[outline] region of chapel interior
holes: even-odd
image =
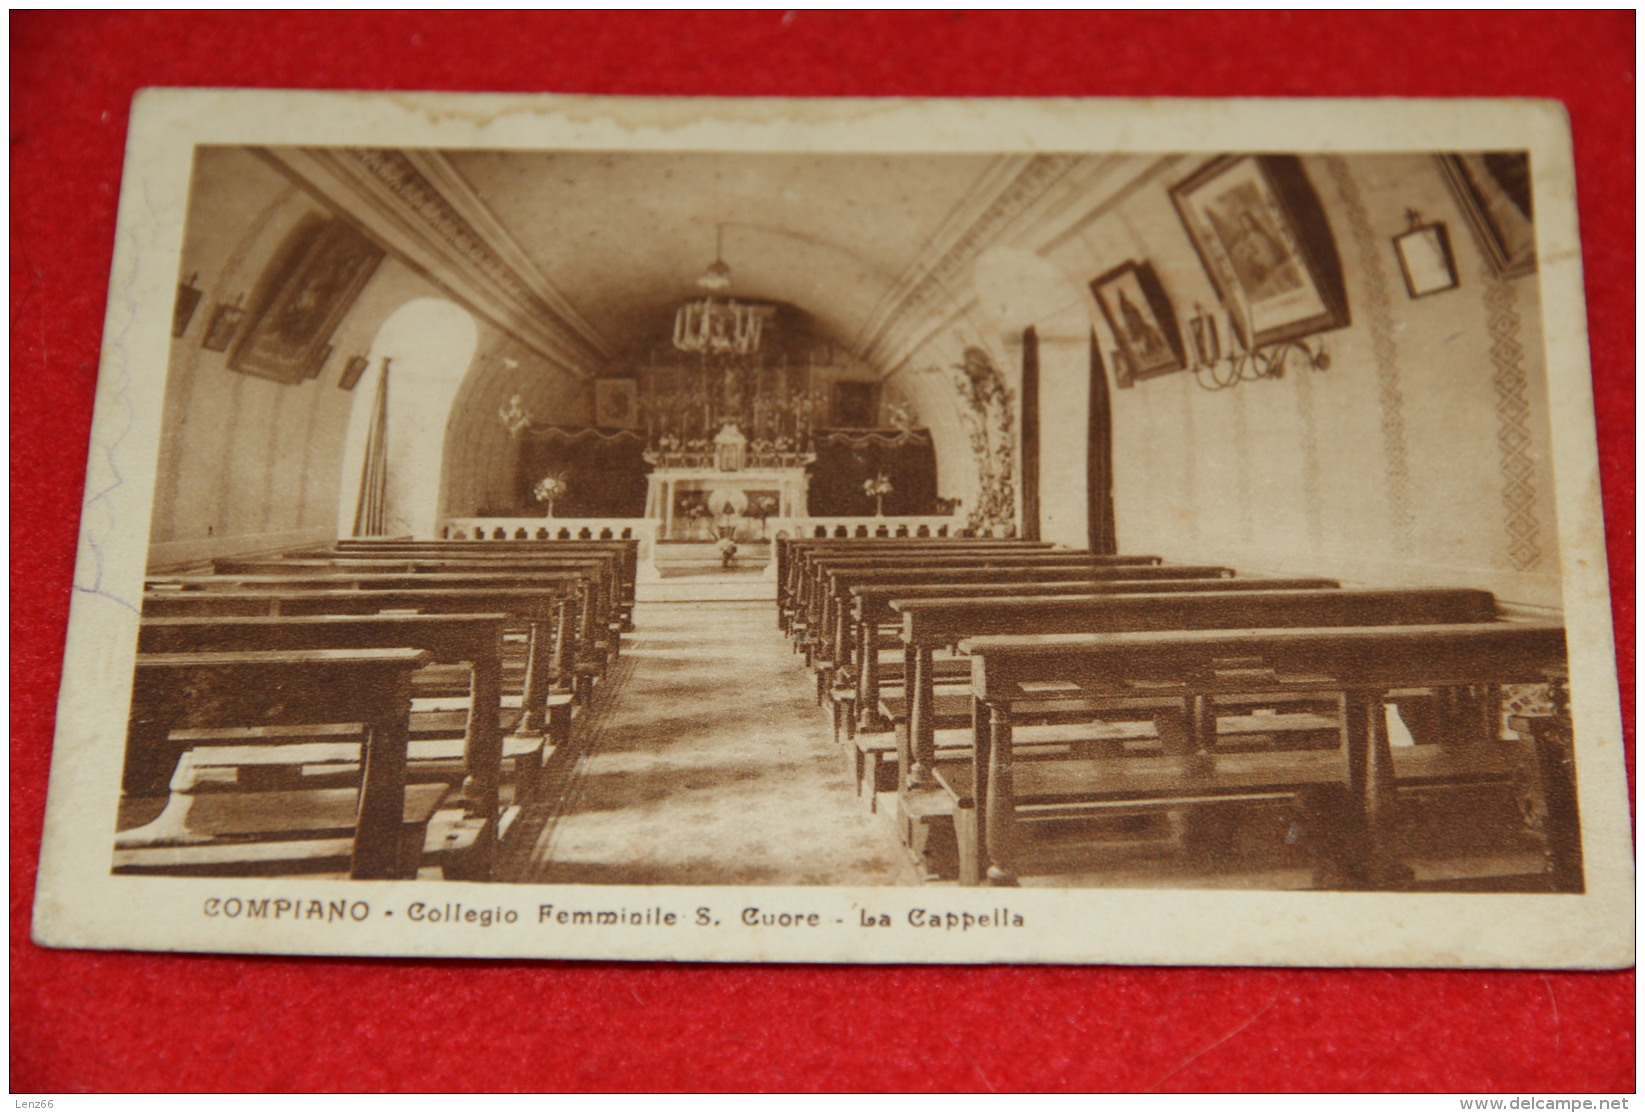
[[[195,152],[166,374],[136,687],[112,868],[127,873],[457,878],[531,884],[825,885],[1571,891],[1583,885],[1565,706],[1560,568],[1537,264],[1516,239],[1534,218],[1522,159],[1497,155],[784,154],[200,146]]]

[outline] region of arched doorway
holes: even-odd
[[[421,297],[404,304],[382,323],[370,348],[368,368],[357,386],[345,442],[339,504],[338,535],[353,535],[362,496],[362,477],[375,427],[379,432],[380,468],[372,480],[382,504],[381,533],[433,538],[440,514],[441,482],[446,423],[453,401],[477,350],[478,331],[471,313],[447,300]],[[386,399],[386,410],[378,414],[378,399]]]

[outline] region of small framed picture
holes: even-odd
[[[595,403],[595,425],[600,428],[637,428],[640,418],[638,406],[637,381],[630,379],[598,379],[594,383]]]
[[[1446,224],[1438,222],[1422,223],[1419,216],[1412,212],[1410,229],[1392,239],[1409,297],[1414,299],[1456,288],[1459,284],[1454,257]]]
[[[1091,283],[1093,294],[1114,336],[1122,359],[1116,363],[1116,374],[1124,373],[1119,385],[1129,386],[1132,382],[1180,370],[1186,366],[1174,310],[1150,263],[1128,262],[1105,273]]]
[[[346,361],[338,383],[339,387],[346,391],[352,391],[356,386],[370,363],[366,356],[353,356]]]
[[[206,350],[220,352],[227,350],[246,314],[246,310],[238,304],[238,298],[235,305],[218,304],[215,308],[201,341],[201,347]]]

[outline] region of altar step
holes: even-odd
[[[719,575],[724,574],[763,575],[771,559],[769,542],[739,542],[730,567],[726,567],[716,543],[707,541],[665,541],[657,543],[653,561],[662,577],[669,578],[685,575]]]
[[[740,542],[731,567],[726,567],[713,541],[685,542],[670,541],[657,543],[654,560],[659,578],[645,580],[637,585],[637,600],[643,602],[736,601],[775,600],[775,579],[767,575],[771,555],[769,542]]]

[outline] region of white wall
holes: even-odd
[[[226,353],[207,351],[200,344],[215,305],[248,296],[289,233],[303,218],[326,213],[313,199],[250,152],[240,148],[202,147],[197,152],[180,280],[196,274],[204,295],[184,336],[172,342],[148,557],[152,568],[173,567],[217,556],[331,539],[336,521],[344,433],[355,394],[337,388],[342,366],[350,355],[366,354],[381,322],[407,300],[437,292],[427,281],[390,258],[383,261],[333,335],[333,352],[317,379],[286,385],[229,370]]]
[[[1375,584],[1464,584],[1489,588],[1508,601],[1557,607],[1559,582],[1536,276],[1505,282],[1492,278],[1431,156],[1314,157],[1304,160],[1341,254],[1353,324],[1325,336],[1332,367],[1319,373],[1295,367],[1282,378],[1211,393],[1183,372],[1112,390],[1117,533],[1123,551],[1157,551],[1173,559],[1227,563],[1244,570],[1326,575]],[[1181,320],[1217,298],[1169,197],[1168,186],[1196,170],[1200,159],[1167,159],[1101,178],[1124,188],[1064,191],[1056,210],[1007,228],[1001,240],[1033,250],[1078,286],[1128,259],[1152,263]],[[1018,313],[1041,333],[1041,524],[1044,537],[1076,545],[1085,543],[1085,430],[1089,404],[1085,329],[1096,328],[1105,356],[1115,344],[1088,294],[1079,309],[1048,305]],[[936,411],[953,393],[919,368],[955,364],[965,328],[988,329],[984,307],[973,300],[934,332],[931,318],[899,322],[909,336],[931,334],[891,376],[890,384],[918,398],[923,416],[937,433],[939,477],[945,494],[968,474],[968,448]],[[1413,301],[1404,289],[1390,239],[1406,228],[1410,207],[1449,225],[1463,284],[1456,290]],[[995,326],[991,336],[1014,383],[1017,371],[1008,331]]]
[[[249,296],[290,232],[306,217],[328,214],[319,202],[246,148],[204,147],[197,150],[180,279],[196,274],[204,295],[185,335],[172,343],[148,561],[154,569],[174,568],[221,556],[331,540],[352,526],[364,436],[345,460],[350,422],[369,414],[381,352],[372,353],[383,325],[397,310],[421,299],[446,300],[444,291],[391,256],[385,258],[333,335],[333,353],[317,379],[285,385],[231,371],[225,353],[205,351],[199,344],[215,305]],[[511,493],[517,449],[495,414],[512,393],[522,393],[541,421],[575,423],[589,420],[587,383],[547,363],[489,322],[463,311],[474,327],[474,356],[462,369],[422,367],[418,351],[399,352],[391,382],[391,449],[412,454],[391,470],[391,508],[405,532],[430,532],[443,514],[475,514],[490,499]],[[372,367],[352,392],[338,389],[342,368],[349,356],[373,354]]]

